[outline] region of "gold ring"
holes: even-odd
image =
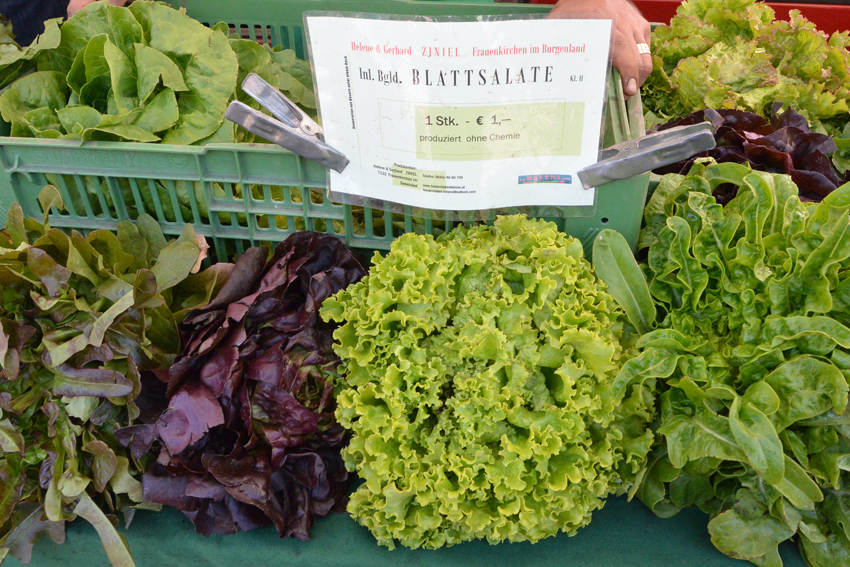
[[[639,54],[651,54],[650,46],[646,43],[639,43],[638,42],[637,47]]]

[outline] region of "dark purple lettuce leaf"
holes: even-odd
[[[832,185],[841,185],[842,181],[837,174],[832,165],[832,161],[822,151],[813,151],[795,162],[797,165],[796,170],[819,174],[826,178]]]
[[[166,474],[162,466],[155,466],[144,474],[143,479],[143,495],[146,500],[171,506],[185,512],[196,511],[200,506],[199,498],[187,494],[187,486],[191,477]]]
[[[758,169],[781,174],[789,174],[794,170],[794,166],[792,158],[790,154],[765,145],[749,144],[745,147],[744,155],[752,166],[761,165],[753,169]]]
[[[220,291],[213,300],[206,308],[198,310],[192,313],[199,314],[220,309],[250,294],[258,279],[264,270],[268,256],[268,250],[262,247],[252,247],[239,256],[230,276]]]
[[[133,456],[140,460],[149,450],[156,438],[157,431],[155,426],[147,424],[140,424],[126,427],[116,431],[115,436],[116,440],[123,445],[129,448]]]
[[[201,440],[206,433],[213,427],[223,424],[224,420],[222,409],[211,390],[202,384],[192,382],[188,383],[171,398],[168,408],[162,415],[156,427],[158,436],[171,454],[179,453],[189,445]]]
[[[800,192],[801,199],[818,202],[848,180],[839,176],[828,156],[838,150],[835,141],[829,136],[811,131],[807,119],[792,109],[788,109],[780,114],[781,104],[775,103],[770,121],[756,114],[734,110],[718,110],[708,109],[696,112],[657,128],[662,131],[676,126],[710,122],[715,130],[716,147],[686,160],[655,170],[657,174],[677,173],[686,174],[697,158],[710,157],[721,163],[726,162],[748,164],[755,170],[790,175]],[[714,195],[719,203],[725,204],[735,197],[736,187],[724,184],[715,188]]]
[[[722,109],[717,111],[719,115],[723,118],[723,125],[731,129],[753,135],[765,136],[774,130],[765,119],[755,114],[743,111]]]
[[[807,188],[804,194],[801,190],[801,195],[809,196],[810,201],[818,202],[831,193],[837,186],[827,177],[818,172],[812,171],[807,171],[795,170],[791,172],[791,178],[797,186]]]
[[[808,120],[802,115],[790,108],[781,114],[778,113],[782,110],[783,103],[779,102],[773,102],[770,124],[774,130],[778,130],[784,127],[792,127],[797,128],[806,132],[810,132]]]
[[[145,379],[166,393],[138,398],[142,424],[120,430],[115,437],[135,454],[152,446],[159,458],[143,479],[145,499],[181,509],[201,534],[229,534],[274,523],[281,536],[307,539],[315,518],[344,509],[349,479],[339,452],[347,442],[346,432],[334,419],[333,386],[339,361],[332,349],[334,326],[324,323],[317,314],[323,300],[365,276],[363,265],[339,239],[325,234],[298,232],[276,247],[270,260],[266,248],[251,248],[238,259],[230,279],[206,308],[187,313],[180,330],[185,348],[168,372],[148,373]]]
[[[733,130],[749,132],[762,136],[766,135],[774,131],[769,122],[764,118],[756,114],[743,111],[722,109],[704,109],[671,122],[657,127],[657,131],[663,131],[674,127],[697,124],[704,122],[710,122],[716,131],[725,126]]]

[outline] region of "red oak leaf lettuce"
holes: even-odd
[[[120,430],[116,436],[134,452],[158,451],[157,463],[143,476],[144,498],[182,510],[201,534],[242,532],[273,523],[281,535],[307,539],[314,519],[344,508],[349,478],[339,452],[348,439],[335,418],[334,383],[339,360],[332,350],[333,325],[322,322],[317,313],[323,301],[366,275],[363,266],[340,240],[328,235],[300,231],[279,245],[269,261],[266,248],[250,248],[239,258],[229,280],[207,307],[187,314],[181,329],[185,349],[168,372],[150,373],[147,378],[160,384],[145,391],[151,398],[140,402],[163,410],[148,417],[145,424]]]
[[[59,190],[47,185],[38,197],[44,215],[41,221],[26,217],[17,202],[8,212],[8,221],[0,232],[0,564],[8,554],[25,564],[31,561],[34,541],[46,533],[56,544],[64,541],[65,522],[81,516],[98,530],[111,564],[123,567],[134,565],[129,549],[115,528],[120,510],[128,525],[137,509],[159,509],[158,505],[144,499],[140,478],[150,458],[135,442],[127,451],[116,439],[115,431],[122,427],[135,428],[151,406],[143,371],[169,366],[181,351],[177,324],[185,312],[206,305],[223,283],[233,265],[219,264],[201,273],[193,273],[206,245],[188,224],[179,238],[169,244],[154,218],[142,214],[135,223],[119,222],[116,233],[104,230],[65,233],[49,224],[50,211],[65,209]]]
[[[712,109],[700,110],[680,119],[659,127],[659,131],[678,126],[710,122],[715,130],[716,148],[683,161],[654,171],[659,174],[676,173],[686,175],[697,158],[712,157],[719,163],[747,163],[755,170],[789,175],[798,187],[802,200],[819,202],[838,187],[850,179],[850,174],[844,173],[843,180],[833,166],[830,156],[838,149],[834,140],[828,135],[812,131],[806,118],[791,108],[780,113],[781,103],[776,103],[773,108],[770,120],[753,113],[738,110]],[[713,193],[719,203],[726,204],[737,194],[737,186],[730,184],[721,184]]]

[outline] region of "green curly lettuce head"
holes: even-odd
[[[461,227],[438,239],[411,233],[398,238],[385,258],[376,255],[369,276],[324,302],[322,317],[342,323],[334,335],[345,375],[338,401],[337,419],[354,434],[344,456],[347,467],[365,481],[352,496],[347,510],[384,545],[435,548],[481,537],[491,542],[536,540],[564,531],[573,536],[610,493],[622,493],[634,482],[653,440],[647,424],[653,417],[652,381],[620,391],[613,385],[624,355],[621,343],[624,315],[584,258],[581,243],[559,232],[554,224],[511,215],[497,219],[494,226]]]

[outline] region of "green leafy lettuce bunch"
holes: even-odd
[[[776,20],[772,7],[754,0],[688,0],[679,7],[669,26],[663,25],[654,30],[652,45],[653,71],[641,90],[649,125],[666,122],[706,108],[745,110],[769,117],[774,102],[780,102],[797,111],[832,134],[840,132],[848,119],[850,68],[847,49],[850,39],[848,32],[836,33],[829,37],[795,10],[791,11],[789,21]]]
[[[64,522],[81,516],[97,528],[113,566],[133,566],[126,543],[114,527],[120,510],[129,523],[136,509],[158,509],[143,497],[141,476],[148,457],[125,450],[119,442],[117,430],[132,424],[144,412],[143,370],[169,367],[180,350],[178,324],[188,309],[205,305],[223,284],[231,265],[219,265],[196,274],[206,247],[201,236],[197,238],[189,224],[179,239],[168,244],[157,223],[145,214],[135,223],[121,222],[116,233],[98,229],[85,236],[73,231],[70,235],[48,225],[46,210],[64,207],[58,191],[49,185],[38,198],[45,213],[44,223],[26,217],[16,203],[9,212],[6,227],[0,234],[0,562],[9,554],[28,564],[34,541],[45,533],[58,543],[64,542]]]
[[[641,337],[636,345],[641,354],[626,363],[617,379],[628,384],[659,381],[660,407],[657,441],[635,494],[659,516],[672,516],[682,508],[696,505],[712,516],[708,527],[713,544],[725,554],[766,567],[781,567],[778,544],[795,536],[809,566],[828,567],[850,564],[850,414],[846,414],[850,365],[850,185],[845,185],[816,204],[802,202],[789,176],[753,171],[739,164],[695,164],[688,176],[666,175],[645,209],[645,224],[638,247],[649,252],[642,273],[627,275],[634,297],[650,297],[658,311],[654,329]],[[716,203],[711,192],[724,182],[738,186],[737,196],[724,207]]]
[[[227,35],[230,27],[220,25],[210,28],[161,2],[137,1],[126,8],[101,1],[88,5],[57,29],[57,19],[46,23],[46,32],[33,48],[0,56],[0,81],[4,77],[3,65],[22,65],[25,60],[36,60],[38,70],[15,81],[0,97],[0,112],[4,121],[11,124],[11,136],[81,140],[153,142],[183,145],[252,140],[250,134],[239,130],[223,116],[230,100],[247,98],[238,86],[248,72],[255,72],[308,108],[316,108],[309,65],[296,59],[294,52]]]
[[[535,541],[562,531],[573,534],[588,522],[608,494],[625,492],[643,465],[653,437],[646,424],[653,418],[654,397],[651,380],[623,390],[613,383],[623,358],[623,314],[584,258],[581,242],[559,232],[554,224],[518,216],[499,217],[493,226],[459,227],[435,241],[432,236],[407,234],[397,239],[386,257],[375,256],[369,276],[324,302],[322,317],[342,323],[334,335],[344,374],[336,418],[354,434],[344,454],[347,469],[358,472],[364,482],[352,496],[348,509],[357,521],[369,528],[382,545],[435,548],[479,538],[491,541]]]
[[[54,19],[44,22],[45,30],[30,46],[22,47],[16,42],[11,23],[0,13],[0,89],[4,88],[21,76],[36,69],[35,57],[43,50],[57,48],[61,40],[59,25],[62,19]]]

